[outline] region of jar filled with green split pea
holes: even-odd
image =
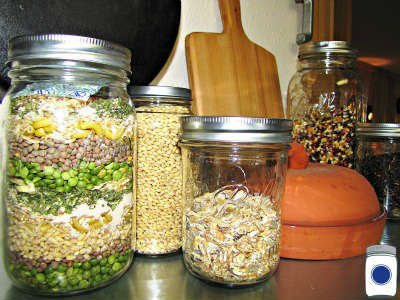
[[[4,246],[5,268],[15,286],[31,293],[45,295],[67,295],[86,291],[107,285],[122,275],[131,265],[135,241],[134,205],[135,115],[127,89],[131,55],[129,50],[117,44],[92,38],[68,35],[50,34],[17,37],[10,40],[8,54],[9,75],[12,80],[12,85],[5,97],[3,105],[9,106],[6,134],[8,148],[6,158],[7,169],[2,190],[6,207],[6,220]]]
[[[182,240],[182,165],[181,152],[178,145],[180,129],[180,116],[191,115],[191,93],[189,89],[175,87],[155,86],[132,86],[127,89],[134,102],[137,115],[137,125],[138,129],[137,142],[138,156],[137,191],[136,206],[137,210],[136,221],[137,236],[136,241],[136,251],[141,254],[154,256],[170,254],[176,252],[181,248]]]

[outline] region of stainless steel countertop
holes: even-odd
[[[212,286],[190,275],[185,269],[180,254],[175,256],[156,258],[136,257],[132,266],[123,277],[109,286],[92,292],[70,297],[68,299],[182,299],[300,299],[367,299],[365,292],[365,255],[346,259],[326,261],[307,261],[287,259],[281,259],[278,270],[273,277],[264,283],[251,287],[234,289]],[[44,299],[39,297],[26,294],[13,287],[4,270],[0,275],[0,299]],[[386,226],[383,240],[397,247],[397,256],[399,261],[400,239],[400,223],[392,223],[388,222]],[[400,279],[398,273],[398,291],[394,299],[400,299]]]

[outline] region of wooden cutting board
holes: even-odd
[[[189,80],[193,98],[193,110],[196,115],[214,115],[283,118],[284,116],[277,67],[274,55],[249,40],[244,31],[241,23],[240,0],[219,0],[219,4],[222,18],[223,28],[223,33],[203,33],[197,32],[187,35],[185,41]]]

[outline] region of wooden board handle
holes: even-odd
[[[233,31],[240,33],[244,33],[241,20],[240,1],[241,0],[219,0],[219,5],[221,16],[223,27],[223,33],[230,33]]]

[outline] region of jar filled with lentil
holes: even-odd
[[[191,114],[191,94],[189,89],[173,87],[153,86],[133,86],[128,88],[130,94],[133,99],[137,114],[138,134],[137,138],[138,154],[137,199],[137,210],[136,221],[137,226],[136,251],[141,254],[148,255],[162,255],[174,253],[181,248],[182,238],[182,167],[181,152],[178,146],[180,126],[179,117]]]
[[[183,226],[183,242],[182,249],[185,266],[193,275],[203,280],[228,286],[243,286],[258,283],[271,277],[278,267],[281,219],[280,203],[287,170],[288,150],[291,139],[292,122],[291,120],[235,117],[192,117],[182,117],[182,132],[181,142],[183,161],[183,193],[184,197]]]
[[[387,209],[387,219],[400,220],[400,124],[384,123],[359,123],[356,132],[357,137],[356,156],[356,168],[361,174],[365,176],[374,188],[380,202]]]
[[[293,134],[294,141],[303,144],[309,155],[310,161],[331,164],[353,168],[354,164],[355,126],[357,122],[366,120],[366,96],[364,83],[356,67],[358,52],[352,48],[348,42],[338,41],[324,41],[322,42],[311,42],[301,45],[299,49],[297,71],[289,83],[287,101],[287,116],[294,121]]]
[[[69,35],[49,34],[16,37],[10,40],[8,54],[9,75],[13,82],[5,98],[5,103],[9,108],[7,134],[8,149],[4,199],[6,207],[5,267],[15,286],[28,292],[45,295],[67,295],[86,291],[104,286],[121,276],[131,264],[135,234],[135,225],[132,219],[134,210],[133,188],[134,184],[135,138],[136,123],[132,102],[127,92],[127,87],[131,55],[129,50],[117,44],[92,38]]]

